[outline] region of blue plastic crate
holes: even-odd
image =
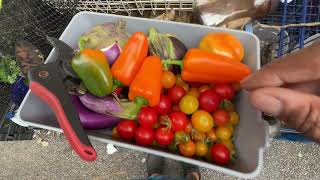
[[[266,18],[259,20],[262,23],[270,25],[276,25],[281,26],[290,24],[294,24],[316,22],[320,22],[320,0],[294,0],[292,1],[288,0],[284,0],[280,5],[277,11],[267,16]],[[312,27],[294,27],[282,28],[279,34],[279,39],[277,53],[277,58],[289,53],[295,50],[303,48],[306,44],[310,42],[320,38],[319,36],[316,38],[309,41],[304,41],[314,35],[320,33],[320,26],[314,26]],[[287,32],[290,39],[289,43],[285,43],[284,40],[286,37],[287,39],[285,31]],[[286,49],[283,47],[288,47]]]
[[[320,22],[320,0],[285,0],[280,5],[276,11],[270,14],[266,17],[258,21],[260,22],[269,25],[281,26],[291,24],[295,24],[315,22]],[[320,24],[319,26],[305,27],[293,27],[281,28],[280,32],[278,35],[278,46],[276,56],[275,58],[278,58],[282,56],[297,50],[305,47],[309,43],[316,40],[320,40]],[[281,139],[300,142],[309,142],[311,141],[300,134],[300,133],[292,129],[289,129],[285,127],[281,127],[280,134],[275,138]],[[315,35],[318,34],[319,36]]]

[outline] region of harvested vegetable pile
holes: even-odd
[[[85,85],[88,91],[85,95],[73,97],[73,101],[78,111],[83,127],[89,129],[113,128],[112,133],[114,137],[125,141],[134,142],[138,145],[168,150],[189,157],[198,158],[222,165],[226,165],[230,163],[236,152],[232,139],[234,130],[239,122],[239,116],[233,105],[234,97],[239,90],[239,82],[251,73],[249,67],[242,63],[244,55],[244,50],[240,41],[232,35],[227,33],[209,33],[200,40],[199,47],[188,49],[177,36],[170,34],[162,34],[152,27],[147,35],[142,32],[135,32],[130,35],[125,32],[125,24],[121,21],[121,28],[117,29],[119,22],[114,24],[106,24],[95,27],[79,39],[80,50],[72,59],[72,68]]]

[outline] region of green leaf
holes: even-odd
[[[13,84],[16,80],[18,76],[20,73],[20,69],[16,62],[14,58],[9,56],[2,56],[4,57],[0,57],[0,82],[8,83]]]
[[[0,12],[2,8],[2,0],[0,0]]]

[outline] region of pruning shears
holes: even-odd
[[[96,159],[97,155],[95,150],[90,142],[88,137],[81,125],[80,119],[76,109],[72,102],[64,83],[68,80],[77,78],[71,67],[70,63],[74,54],[74,50],[67,44],[55,38],[47,37],[48,41],[54,46],[56,55],[52,61],[35,67],[30,69],[28,73],[29,85],[31,92],[47,103],[54,112],[59,124],[63,131],[66,138],[73,149],[81,158],[87,161],[93,161]]]

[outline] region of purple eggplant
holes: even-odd
[[[130,36],[130,35],[126,30],[126,21],[122,20],[120,20],[114,23],[107,22],[107,23],[97,25],[93,27],[87,32],[82,36],[79,38],[78,45],[80,50],[85,49],[83,48],[98,49],[102,49],[108,47],[116,42],[122,48],[124,47],[128,40]]]
[[[148,42],[149,40],[149,52],[151,55],[155,55],[159,56],[162,60],[182,60],[186,54],[187,50],[186,46],[176,37],[174,35],[158,33],[155,28],[150,28],[149,31]],[[181,72],[180,66],[174,65],[169,65],[168,69],[176,74],[180,74]]]
[[[101,49],[101,51],[103,51],[105,55],[106,56],[110,66],[113,65],[113,64],[121,53],[122,50],[121,50],[120,46],[116,43],[113,44],[108,47]]]
[[[75,106],[79,115],[82,126],[86,129],[101,129],[114,127],[119,121],[119,118],[109,115],[102,114],[95,112],[92,111],[88,109],[84,106],[83,105],[77,96],[72,96],[72,102]]]
[[[78,97],[84,106],[92,111],[103,114],[110,115],[120,118],[125,119],[135,119],[143,103],[141,103],[138,97],[134,102],[127,99],[120,99],[115,95],[113,96],[97,97],[89,93],[86,94]]]
[[[80,100],[85,107],[93,111],[98,113],[110,115],[111,113],[109,112],[114,112],[116,113],[121,111],[121,107],[120,106],[112,96],[98,97],[93,95],[89,93],[87,93],[84,95],[79,97]]]

